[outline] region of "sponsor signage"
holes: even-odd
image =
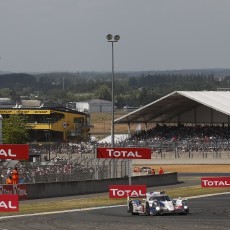
[[[0,114],[50,114],[50,110],[31,110],[21,109],[17,110],[18,109],[14,110],[0,110]]]
[[[64,121],[62,124],[62,126],[65,130],[68,126],[68,123]]]
[[[97,158],[114,158],[121,159],[119,158],[126,159],[151,159],[151,149],[149,148],[125,148],[121,147],[111,148],[101,147],[103,148],[97,148]]]
[[[207,177],[205,178],[201,178],[201,186],[204,187],[230,187],[230,177]]]
[[[110,185],[109,188],[109,197],[112,198],[127,198],[128,196],[133,197],[138,197],[145,196],[147,191],[146,186],[147,185]]]
[[[0,195],[0,212],[15,212],[19,211],[19,206],[18,195]]]
[[[23,199],[27,199],[27,194],[26,185],[24,184],[18,184],[16,185],[0,185],[0,196],[3,195],[18,195],[20,200]]]
[[[26,144],[0,144],[0,159],[16,159],[18,160],[29,159],[29,146]]]

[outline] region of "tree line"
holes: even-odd
[[[65,72],[63,73],[53,73],[31,74],[17,73],[19,74],[6,74],[0,75],[0,97],[8,97],[15,101],[20,101],[20,95],[31,99],[39,99],[44,100],[48,98],[49,100],[58,101],[62,104],[72,101],[84,101],[96,98],[106,100],[111,100],[111,73],[82,72],[72,73]],[[115,73],[114,93],[115,95],[115,103],[118,108],[122,108],[126,105],[135,106],[140,106],[145,105],[153,101],[174,91],[180,91],[217,90],[217,88],[230,88],[230,76],[219,77],[213,73],[170,73],[166,72],[160,73],[150,73],[146,74],[140,73],[127,73]]]

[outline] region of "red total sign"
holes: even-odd
[[[29,159],[29,146],[26,144],[1,144],[0,147],[0,159],[16,159],[18,160]]]
[[[204,187],[230,187],[230,177],[209,177],[205,178],[201,178],[201,186]]]
[[[19,211],[19,206],[18,195],[0,195],[0,212],[15,212]]]
[[[121,147],[113,148],[107,148],[103,147],[101,148],[97,148],[97,158],[119,158],[117,159],[121,158],[124,159],[124,158],[129,159],[151,159],[151,149],[149,148],[125,148]]]
[[[147,188],[146,190],[146,185],[110,185],[109,188],[109,197],[112,198],[127,198],[127,196],[133,197],[137,197],[146,196]]]

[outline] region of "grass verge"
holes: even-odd
[[[24,214],[39,213],[55,211],[59,211],[75,209],[94,207],[116,205],[126,204],[126,199],[109,199],[108,196],[104,196],[98,197],[97,197],[63,200],[44,202],[41,199],[41,202],[37,203],[26,204],[20,203],[20,211],[16,213],[1,213],[0,216],[18,215]],[[198,186],[182,187],[178,188],[166,189],[165,191],[170,197],[174,198],[179,196],[182,197],[187,197],[199,195],[211,194],[225,192],[230,192],[230,188],[201,188],[199,184]]]

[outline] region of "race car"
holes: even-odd
[[[145,214],[146,215],[161,215],[167,213],[189,214],[189,209],[187,199],[183,199],[179,197],[179,198],[171,200],[168,195],[165,194],[165,192],[148,192],[145,197],[128,197],[127,202],[127,204],[128,212],[132,214],[133,215]]]

